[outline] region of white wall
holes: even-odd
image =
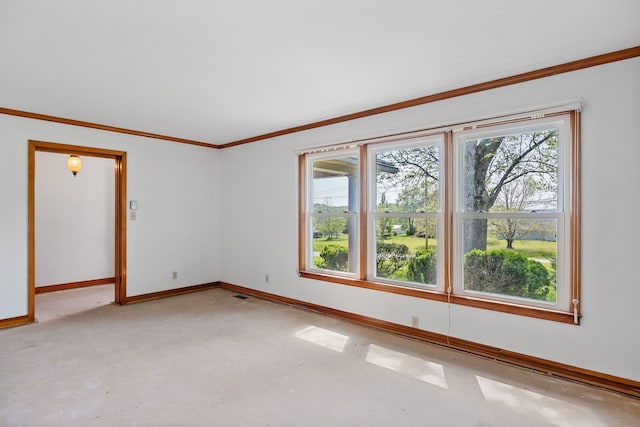
[[[219,151],[207,148],[5,115],[0,115],[0,269],[0,319],[27,315],[27,223],[28,139],[125,151],[128,153],[127,198],[138,200],[138,220],[127,222],[127,295],[132,296],[220,280],[219,250],[219,194],[220,190]],[[179,277],[174,281],[171,276],[171,271],[179,271]]]
[[[584,102],[583,119],[583,195],[582,326],[575,326],[455,305],[451,307],[451,336],[639,381],[640,373],[637,362],[640,349],[635,317],[640,288],[636,265],[640,228],[636,224],[639,208],[640,142],[633,128],[640,116],[640,58],[603,66],[290,135],[220,151],[205,148],[4,115],[0,115],[0,285],[0,320],[27,314],[27,139],[121,150],[128,152],[128,199],[138,199],[138,220],[127,223],[128,296],[220,280],[409,326],[411,315],[419,315],[423,329],[445,334],[448,328],[447,304],[301,278],[297,278],[297,149],[301,148],[482,117],[582,98]],[[171,280],[171,271],[179,271],[179,279]],[[270,274],[270,282],[265,284],[264,274]]]
[[[223,150],[221,159],[224,185],[222,191],[222,277],[224,281],[279,295],[410,326],[411,315],[419,315],[422,328],[442,334],[448,331],[448,306],[443,303],[312,280],[297,277],[297,149],[484,117],[583,99],[583,191],[582,326],[576,326],[455,305],[451,307],[451,336],[579,367],[639,381],[638,358],[640,343],[635,316],[640,295],[640,280],[637,267],[637,247],[640,237],[637,216],[639,210],[640,142],[633,128],[640,116],[640,58],[624,61],[480,93],[271,139]],[[264,274],[270,275],[270,282],[265,284]]]
[[[35,201],[35,231],[36,235],[35,250],[35,287],[105,278],[114,277],[115,225],[115,161],[111,159],[82,156],[83,168],[75,177],[66,167],[68,155],[36,151]]]

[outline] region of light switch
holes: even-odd
[[[130,200],[130,210],[136,210],[137,208],[137,201],[135,200]]]

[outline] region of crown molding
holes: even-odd
[[[215,144],[175,137],[158,134],[135,130],[106,125],[83,121],[42,114],[6,108],[0,107],[0,114],[3,114],[33,119],[58,123],[74,126],[84,127],[106,131],[132,135],[180,143],[200,146],[217,149],[219,146]]]
[[[633,58],[640,56],[640,46],[620,50],[523,73],[420,97],[323,120],[221,144],[215,144],[135,130],[54,116],[0,107],[0,114],[3,114],[102,130],[156,139],[217,149],[223,149],[326,126],[430,103],[503,87],[548,77]]]
[[[223,149],[267,139],[362,118],[448,99],[535,80],[561,74],[610,63],[633,58],[640,56],[640,45],[630,48],[578,60],[502,78],[472,85],[433,94],[353,113],[272,132],[219,145],[219,148]]]

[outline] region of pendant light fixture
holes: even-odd
[[[69,170],[73,173],[75,177],[80,170],[81,170],[82,166],[82,161],[80,157],[76,155],[70,155],[68,159],[67,165]]]

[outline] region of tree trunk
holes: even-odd
[[[473,249],[486,250],[487,244],[487,219],[471,219],[465,221],[463,230],[464,232],[464,241],[463,250],[465,254]]]
[[[513,245],[514,239],[507,239],[507,247],[505,248],[509,249],[513,249]]]
[[[492,160],[504,138],[500,137],[465,142],[464,151],[464,206],[466,212],[488,212],[493,204],[486,187],[487,174]],[[487,220],[477,218],[464,221],[464,228],[463,249],[465,253],[473,249],[479,249],[485,251],[487,246]]]

